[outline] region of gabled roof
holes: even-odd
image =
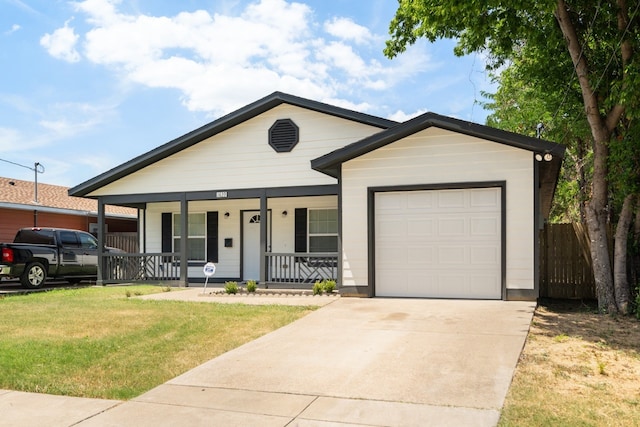
[[[552,160],[539,162],[539,172],[542,209],[546,216],[550,209],[562,161],[566,147],[562,145],[540,139],[525,136],[478,124],[428,112],[403,123],[353,143],[313,160],[311,164],[313,169],[337,178],[341,164],[423,130],[431,127],[435,127],[527,150],[537,154],[552,154]]]
[[[284,103],[334,116],[384,129],[394,126],[397,122],[390,120],[334,106],[280,92],[275,92],[267,96],[171,141],[133,159],[70,189],[69,194],[73,196],[84,196],[98,189],[123,177],[183,150],[208,138],[244,122]]]
[[[562,159],[564,155],[565,147],[548,141],[533,138],[466,121],[461,120],[428,112],[396,126],[353,143],[313,160],[311,164],[314,169],[334,177],[338,177],[338,168],[342,163],[355,158],[430,127],[435,127],[492,141],[538,153],[550,153],[555,157]]]
[[[0,207],[11,209],[49,209],[55,212],[82,215],[89,213],[97,214],[97,201],[86,198],[69,196],[67,187],[38,182],[37,186],[38,196],[38,203],[35,203],[35,187],[34,182],[0,177]],[[137,209],[118,206],[105,205],[105,214],[109,217],[137,218]]]

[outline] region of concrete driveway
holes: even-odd
[[[178,425],[201,426],[221,425],[302,426],[390,426],[460,425],[491,426],[496,424],[532,319],[535,304],[521,302],[406,299],[371,299],[337,298],[334,302],[289,325],[218,357],[130,401],[123,403],[76,424],[80,426],[141,426]]]

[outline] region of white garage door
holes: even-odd
[[[501,188],[379,192],[375,194],[375,292],[377,296],[494,299],[502,298],[501,271]]]

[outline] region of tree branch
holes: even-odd
[[[618,8],[617,15],[617,26],[622,38],[620,49],[622,64],[622,84],[621,88],[623,92],[627,89],[627,82],[628,78],[627,67],[633,55],[633,48],[630,40],[626,33],[629,23],[628,9],[626,0],[618,0],[617,3]],[[606,123],[607,129],[611,132],[614,130],[625,111],[625,107],[618,103],[616,103],[608,113],[606,119]]]
[[[554,12],[556,19],[567,43],[568,50],[573,62],[580,86],[584,103],[586,116],[592,130],[596,142],[604,142],[602,132],[605,125],[599,113],[599,107],[597,98],[589,80],[589,71],[585,57],[581,54],[582,50],[578,36],[574,25],[568,12],[567,5],[564,0],[558,0],[556,9]]]

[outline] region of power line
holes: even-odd
[[[21,167],[34,171],[35,175],[34,188],[34,202],[38,204],[38,173],[42,174],[45,170],[44,166],[41,163],[37,162],[34,163],[34,167],[23,165],[15,162],[0,158],[0,162],[1,161]]]

